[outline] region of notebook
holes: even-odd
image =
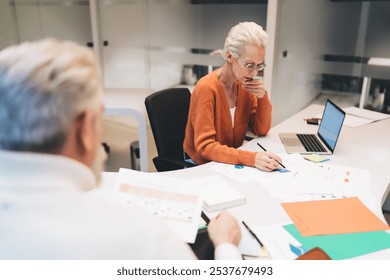
[[[325,106],[319,128],[316,134],[308,134],[286,133],[280,133],[279,136],[288,153],[310,154],[314,153],[321,154],[333,154],[342,128],[345,117],[345,112],[334,103],[328,99]]]

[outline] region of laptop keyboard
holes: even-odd
[[[297,136],[303,145],[306,151],[309,152],[326,152],[326,150],[318,140],[315,135],[311,134],[297,134]]]

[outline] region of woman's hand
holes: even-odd
[[[255,167],[261,170],[269,172],[273,170],[281,167],[279,163],[281,163],[282,159],[276,154],[269,152],[259,152],[257,153],[256,154],[255,163]]]
[[[258,98],[263,98],[266,92],[266,91],[264,87],[264,82],[261,80],[254,79],[250,80],[246,80],[245,84],[243,84],[243,87],[250,93],[254,95]]]

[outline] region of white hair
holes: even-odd
[[[46,39],[41,41],[29,42],[9,47],[0,52],[0,150],[25,151],[48,153],[56,153],[61,150],[65,142],[71,122],[87,109],[98,109],[101,97],[100,73],[92,52],[87,48],[68,41],[60,41],[52,39]]]
[[[236,58],[241,56],[243,50],[246,45],[253,44],[260,47],[265,47],[268,41],[268,36],[261,26],[253,22],[241,22],[231,28],[225,41],[224,48],[221,52],[221,54],[225,60],[226,60],[229,53]]]

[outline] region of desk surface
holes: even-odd
[[[390,163],[390,119],[387,119],[364,126],[355,128],[343,127],[335,152],[331,157],[331,163],[358,168],[367,169],[371,171],[371,191],[373,199],[367,206],[381,218],[384,220],[381,210],[382,203],[387,194],[390,177],[389,167]],[[231,208],[228,210],[239,219],[244,220],[253,225],[270,225],[278,223],[291,223],[290,219],[282,207],[280,199],[273,197],[257,183],[253,181],[246,183],[234,182],[235,187],[247,197],[247,204]],[[271,151],[282,154],[286,153],[278,135],[279,132],[302,132],[315,133],[319,126],[308,125],[303,119],[309,117],[322,113],[323,106],[317,105],[312,105],[283,122],[272,128],[269,134],[265,137],[254,139],[243,146],[244,149],[253,150],[258,150],[257,142],[259,142]],[[216,175],[210,168],[210,167],[219,163],[212,162],[207,164],[188,169],[174,171],[164,173],[173,177],[195,179],[201,176]],[[390,259],[390,249],[377,252],[359,257],[362,259]],[[205,213],[212,217],[215,213]],[[232,181],[232,179],[226,177],[225,180]]]

